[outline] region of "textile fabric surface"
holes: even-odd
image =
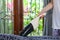
[[[10,34],[0,34],[0,40],[60,40],[60,37],[56,37],[58,36],[55,37],[51,36],[29,36],[25,37],[16,35]]]

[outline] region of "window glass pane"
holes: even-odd
[[[14,34],[13,33],[13,29],[14,31],[13,26],[14,26],[13,23],[13,0],[0,0],[0,33]]]
[[[44,3],[43,5],[43,0],[23,0],[24,13],[24,24],[23,24],[25,28],[31,21],[32,20],[36,17],[37,17],[39,11],[40,12],[42,10]],[[28,35],[31,36],[42,36],[43,23],[43,19],[40,19],[39,22],[39,26],[35,31]]]

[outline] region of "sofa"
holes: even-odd
[[[55,36],[57,37],[53,36],[55,37],[51,36],[29,36],[25,37],[17,35],[11,34],[0,34],[0,40],[60,40],[60,37]]]

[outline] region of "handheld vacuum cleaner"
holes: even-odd
[[[37,29],[35,28],[38,28],[40,16],[37,17],[30,22],[30,24],[29,24],[21,31],[20,36],[26,36],[35,30]]]

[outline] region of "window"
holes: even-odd
[[[14,20],[13,15],[13,0],[0,0],[0,33],[1,33],[13,34],[13,32],[14,28],[13,30],[14,24],[13,26],[14,23],[13,18]]]
[[[24,27],[25,27],[29,24],[31,20],[33,20],[36,16],[37,18],[38,12],[40,12],[42,10],[43,6],[44,5],[43,0],[23,0],[23,2],[24,14],[23,13],[24,17],[23,15],[24,19],[24,23],[23,21],[24,25],[23,23]],[[30,34],[28,35],[31,36],[42,36],[43,23],[43,19],[40,19],[39,23],[39,27],[36,29],[38,30],[36,30]]]

